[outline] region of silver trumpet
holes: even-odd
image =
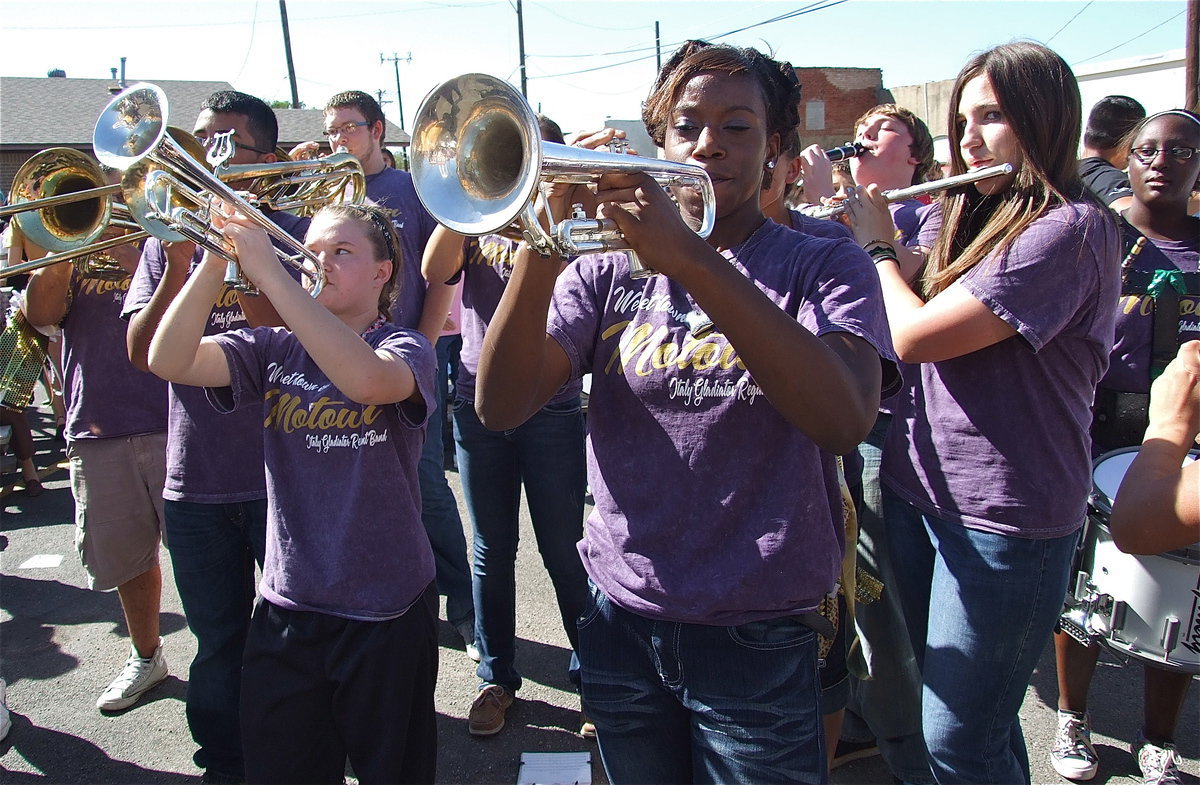
[[[885,191],[882,194],[888,203],[902,201],[926,194],[934,193],[958,186],[1001,175],[1011,174],[1014,170],[1011,164],[1005,163],[915,185],[910,187]],[[807,212],[808,217],[827,218],[839,215],[846,211],[845,203]]]
[[[226,283],[248,293],[258,293],[240,272],[233,244],[213,225],[212,212],[218,199],[247,216],[274,240],[277,254],[283,263],[295,268],[310,281],[310,294],[316,298],[324,284],[324,271],[318,258],[210,171],[190,134],[166,126],[168,106],[164,92],[154,84],[138,83],[114,97],[98,118],[93,135],[93,149],[101,163],[125,172],[122,181],[127,203],[139,224],[152,235],[169,242],[187,239],[228,261]]]
[[[543,228],[534,209],[541,184],[593,184],[605,173],[645,173],[665,188],[693,188],[699,190],[705,207],[697,235],[707,238],[715,221],[716,200],[706,171],[696,165],[581,148],[541,141],[536,116],[524,97],[506,82],[487,75],[474,73],[458,76],[433,89],[419,107],[413,133],[412,172],[417,195],[435,219],[457,233],[476,236],[495,233],[516,222],[530,246],[544,255],[555,253],[564,256],[618,250],[628,252],[632,277],[641,278],[654,274],[640,262],[611,219],[586,218],[577,205],[572,215]]]

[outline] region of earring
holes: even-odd
[[[776,161],[766,161],[764,165],[766,169],[771,170],[775,169]]]

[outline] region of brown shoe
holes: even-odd
[[[585,711],[581,710],[580,715],[580,726],[579,735],[586,739],[596,739],[596,728],[594,724],[588,717]]]
[[[503,686],[495,684],[487,684],[478,694],[470,709],[468,717],[469,734],[477,736],[489,736],[497,734],[505,726],[505,712],[513,704],[514,696],[512,692]]]

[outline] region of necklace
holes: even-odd
[[[684,322],[688,326],[690,335],[694,338],[701,338],[710,332],[714,326],[714,322],[697,306],[684,316]],[[770,219],[764,219],[763,223],[756,228],[745,241],[731,249],[731,255],[742,261],[743,268],[753,249],[757,247],[765,233],[763,229],[768,223]]]
[[[366,339],[368,335],[382,327],[385,323],[385,320],[382,316],[378,316],[360,335],[361,338]]]

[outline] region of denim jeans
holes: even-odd
[[[912,651],[896,584],[889,528],[884,519],[879,475],[882,450],[892,419],[892,414],[881,412],[866,440],[859,445],[858,451],[863,461],[862,482],[855,497],[859,528],[857,555],[859,568],[882,582],[884,588],[878,601],[856,604],[855,624],[859,642],[851,663],[850,694],[841,737],[853,741],[874,741],[892,774],[905,782],[923,785],[933,782],[921,733],[921,677]],[[857,673],[870,674],[870,679],[859,679]]]
[[[1018,715],[1029,681],[1061,611],[1078,532],[1052,539],[1029,539],[984,532],[925,515],[885,487],[884,506],[895,563],[906,566],[896,574],[913,648],[923,677],[922,708],[923,732],[933,773],[939,783],[1030,783],[1030,768]]]
[[[264,557],[267,503],[265,499],[238,503],[207,504],[167,500],[164,504],[166,543],[171,556],[174,577],[189,628],[197,640],[197,652],[190,668],[186,700],[186,716],[191,733],[199,748],[193,759],[197,766],[218,775],[242,778],[243,768],[239,713],[242,659],[255,596],[255,564],[261,565]]]
[[[582,537],[586,478],[583,423],[579,400],[546,406],[518,428],[498,433],[482,426],[471,401],[457,399],[454,408],[454,425],[459,469],[467,506],[474,525],[473,580],[477,639],[482,659],[476,671],[481,681],[518,689],[522,680],[515,666],[515,563],[518,546],[520,499],[523,485],[540,556],[554,587],[561,617],[573,650],[578,651],[576,623],[588,604],[587,578],[576,545]],[[578,685],[578,664],[573,652],[568,674]]]
[[[438,592],[445,596],[447,621],[456,626],[473,619],[472,581],[467,559],[467,546],[457,503],[446,479],[443,435],[450,346],[455,336],[445,336],[437,341],[437,375],[435,390],[438,399],[436,411],[432,412],[427,425],[426,438],[418,466],[418,476],[422,500],[422,520],[434,554]]]
[[[819,701],[816,633],[792,616],[729,627],[656,621],[618,607],[593,585],[591,606],[579,623],[584,708],[594,724],[604,766],[612,785],[746,782],[759,783],[826,782],[825,757]]]

